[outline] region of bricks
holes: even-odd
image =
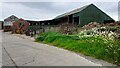
[[[19,19],[19,20],[13,23],[12,30],[13,33],[24,34],[25,34],[29,27],[29,23],[23,19]]]

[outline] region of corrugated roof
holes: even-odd
[[[73,14],[77,13],[81,11],[91,5],[94,5],[92,4],[88,5],[82,7],[69,12],[63,14],[56,17],[55,18],[55,19],[58,18],[62,17]]]
[[[14,15],[12,15],[3,20],[6,21],[11,21],[16,19],[16,20],[20,19]]]

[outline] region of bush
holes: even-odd
[[[110,59],[110,60],[114,61],[112,62],[118,65],[120,65],[120,37],[119,39],[120,35],[119,37],[115,37],[114,41],[113,41],[108,45],[106,50],[108,54],[108,56]]]
[[[36,41],[42,41],[49,39],[50,39],[51,42],[54,38],[53,37],[60,35],[62,34],[55,32],[44,32],[46,33],[39,34],[37,38],[36,37]],[[50,40],[48,40],[48,41],[49,41]]]
[[[36,39],[36,41],[43,41],[48,34],[49,33],[42,33],[41,35],[40,33]]]
[[[86,30],[82,31],[77,35],[82,36],[89,36],[96,35],[95,31],[91,30]]]

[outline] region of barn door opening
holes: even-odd
[[[74,23],[75,25],[79,25],[79,15],[78,17],[74,17]]]
[[[73,22],[73,18],[72,15],[69,15],[68,18],[68,23],[72,23]]]

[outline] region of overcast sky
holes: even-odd
[[[7,1],[2,3],[0,3],[0,7],[2,7],[2,11],[0,11],[1,14],[2,12],[2,17],[0,17],[0,20],[4,20],[7,17],[11,15],[14,15],[20,18],[26,19],[29,20],[47,20],[55,18],[57,16],[66,12],[68,12],[77,8],[79,8],[85,5],[91,4],[92,3],[94,4],[103,11],[113,18],[113,19],[118,20],[118,2],[36,2],[38,1],[34,2],[14,2],[15,1],[13,0],[13,3],[11,0],[11,2]],[[32,1],[34,0],[30,0]]]

